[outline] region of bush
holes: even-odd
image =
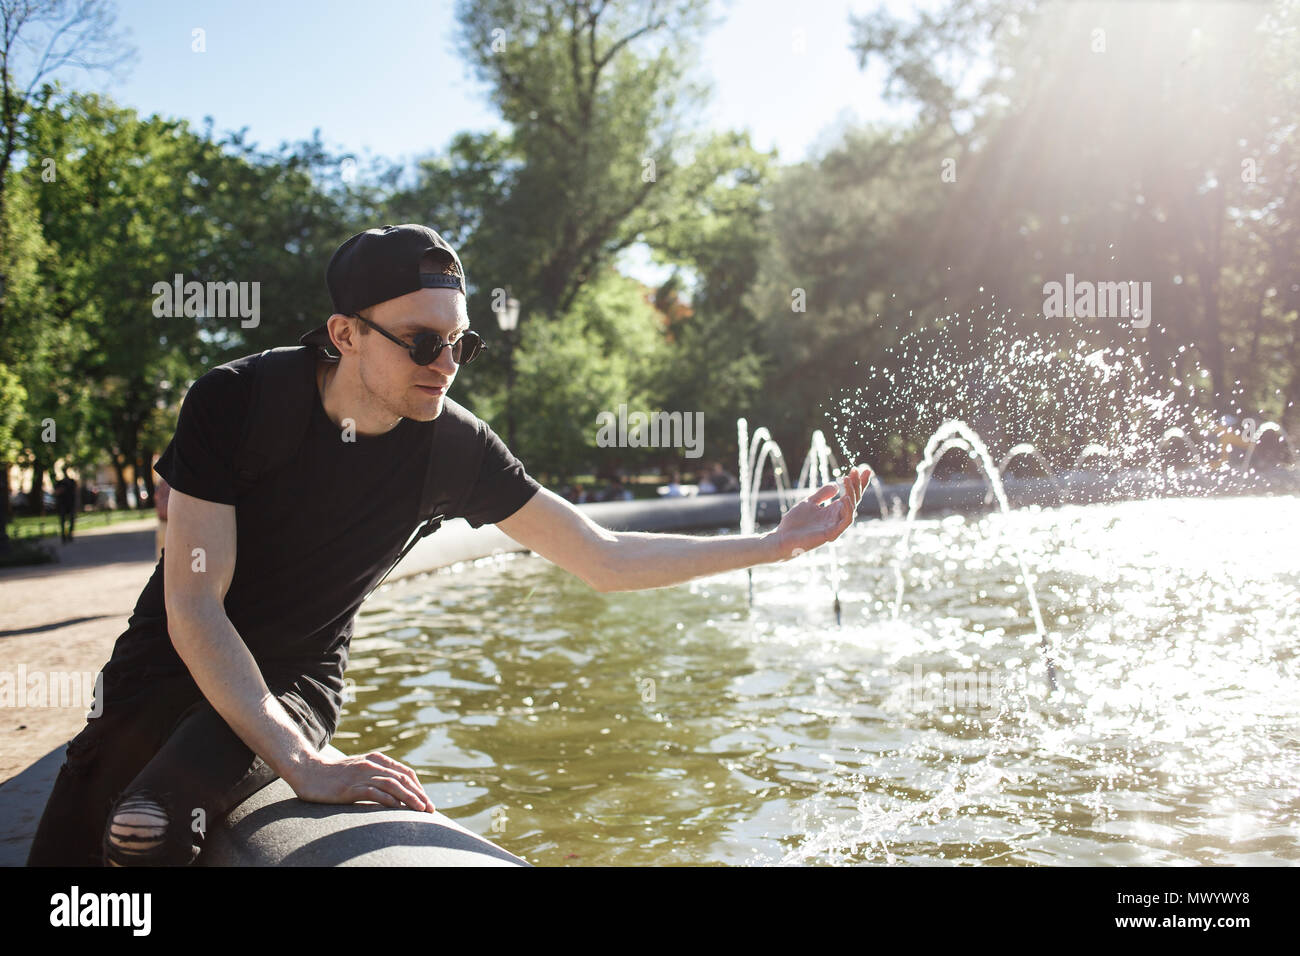
[[[58,558],[54,551],[48,547],[40,543],[23,539],[11,539],[9,541],[9,547],[7,551],[0,551],[0,567],[13,567],[57,562]]]

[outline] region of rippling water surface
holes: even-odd
[[[349,677],[356,685],[334,743],[348,753],[382,749],[417,769],[440,810],[535,864],[833,863],[910,864],[1294,864],[1300,860],[1300,699],[1296,681],[1300,623],[1300,498],[1164,500],[920,521],[912,537],[901,613],[893,615],[900,520],[860,522],[841,541],[843,626],[833,621],[826,548],[788,563],[755,568],[752,610],[743,570],[668,589],[602,595],[539,558],[515,556],[399,582],[378,592],[358,616]],[[1048,697],[1043,660],[1011,541],[1026,554],[1052,644],[1061,687]]]

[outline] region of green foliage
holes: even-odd
[[[597,417],[601,411],[616,412],[620,402],[632,409],[653,409],[653,377],[662,364],[665,347],[658,315],[644,297],[642,286],[609,270],[583,287],[571,310],[554,321],[523,321],[516,358],[517,378],[512,397],[518,440],[517,453],[531,472],[568,477],[582,471],[587,463],[600,461],[604,454],[630,461],[645,460],[649,453],[631,449],[603,450],[596,447]],[[504,419],[498,414],[492,424],[501,433],[504,429]]]
[[[666,6],[650,2],[578,4],[553,0],[459,0],[460,48],[479,78],[491,86],[493,100],[511,129],[512,164],[494,163],[504,187],[487,212],[493,234],[509,239],[495,248],[488,271],[478,268],[480,288],[509,285],[530,311],[556,316],[568,310],[583,284],[622,249],[644,237],[650,239],[691,201],[690,178],[677,176],[693,143],[684,120],[699,108],[703,90],[688,77],[707,6],[704,0],[689,0]]]
[[[40,401],[42,417],[54,417],[61,441],[48,452],[47,467],[56,455],[76,461],[89,460],[91,450],[76,443],[87,442],[110,455],[119,469],[135,464],[141,454],[140,431],[159,402],[163,369],[183,360],[188,369],[196,369],[203,359],[199,324],[190,318],[154,316],[153,285],[187,269],[177,250],[200,250],[211,243],[217,226],[200,214],[204,196],[194,171],[211,162],[216,146],[191,133],[186,124],[153,117],[145,120],[99,96],[74,93],[58,100],[49,89],[28,130],[28,164],[20,172],[36,192],[40,226],[50,250],[40,274],[49,298],[47,321],[58,330],[58,345]],[[46,158],[53,159],[53,179],[42,178]]]
[[[768,248],[770,224],[764,221],[772,203],[769,196],[775,156],[754,150],[747,133],[720,133],[709,139],[680,174],[694,181],[687,191],[696,197],[666,226],[654,252],[660,262],[676,265],[696,278],[689,306],[678,301],[679,272],[660,293],[661,309],[669,314],[667,362],[659,379],[664,410],[703,411],[708,424],[705,458],[735,461],[735,419],[752,414],[768,373],[760,322],[745,297],[758,275],[760,259]]]
[[[765,387],[747,417],[768,427],[784,448],[806,448],[812,430],[825,426],[820,407],[839,389],[858,381],[857,366],[919,325],[925,305],[942,305],[942,272],[929,257],[931,225],[941,203],[932,138],[923,130],[904,132],[870,128],[850,131],[843,142],[817,160],[785,168],[767,193],[771,205],[762,227],[774,240],[763,250],[757,274],[745,297],[759,321],[761,354],[768,359]]]
[[[23,450],[23,444],[19,439],[20,422],[26,417],[27,405],[27,392],[21,382],[19,375],[6,365],[0,363],[0,461],[14,461]]]
[[[267,154],[246,143],[240,133],[216,141],[209,126],[201,135],[182,122],[140,117],[102,97],[45,89],[26,129],[26,164],[10,177],[11,206],[17,214],[29,193],[30,243],[10,245],[40,263],[8,323],[22,321],[22,307],[39,308],[39,346],[24,356],[22,368],[31,381],[25,441],[30,460],[49,468],[56,459],[84,465],[107,453],[117,467],[143,466],[169,442],[182,393],[192,380],[217,363],[264,348],[288,344],[330,313],[322,265],[352,227],[342,221],[358,209],[372,209],[373,192],[333,180],[341,163],[315,140]],[[177,273],[185,281],[259,284],[259,316],[186,316],[175,302],[172,315],[155,315],[156,283],[170,284]],[[40,442],[38,424],[54,417],[58,441]],[[28,276],[12,268],[11,284]]]

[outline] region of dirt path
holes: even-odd
[[[155,538],[156,519],[151,517],[77,532],[72,542],[62,546],[57,537],[44,539],[60,555],[60,563],[23,568],[0,569],[0,675],[8,675],[11,689],[20,676],[41,672],[97,672],[106,661],[156,563]],[[84,726],[89,703],[75,700],[66,706],[0,706],[0,781],[7,780],[63,744]]]

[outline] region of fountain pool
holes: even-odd
[[[510,556],[396,582],[376,592],[357,618],[349,678],[354,692],[334,743],[349,753],[380,749],[416,768],[441,811],[540,865],[859,863],[912,865],[1097,864],[1295,864],[1300,858],[1300,694],[1300,496],[1164,499],[917,519],[911,527],[902,601],[895,618],[896,565],[906,522],[862,515],[836,547],[842,626],[827,601],[830,548],[753,570],[753,606],[744,570],[656,591],[601,594],[537,557]],[[1049,694],[1043,641],[1026,601],[1021,558],[1031,571],[1058,687]]]

